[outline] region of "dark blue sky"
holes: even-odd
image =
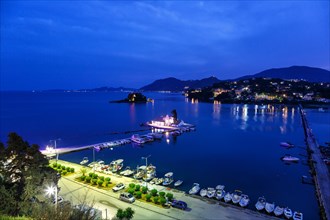
[[[194,79],[207,77],[213,75],[221,79],[227,79],[249,74],[253,74],[269,68],[297,65],[304,65],[329,69],[329,1],[184,1],[154,2],[92,1],[8,1],[1,0],[1,80],[0,85],[2,90],[63,88],[68,89],[91,88],[102,86],[121,86],[138,88],[157,79],[172,76],[182,79]]]

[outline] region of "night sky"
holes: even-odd
[[[181,1],[157,2],[103,1],[7,1],[1,0],[1,90],[68,89],[93,88],[103,86],[139,88],[157,79],[173,76],[182,79],[198,79],[214,75],[220,79],[228,79],[259,72],[269,68],[286,67],[294,65],[303,65],[329,69],[329,1]]]

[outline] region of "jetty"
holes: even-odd
[[[309,126],[306,116],[306,113],[300,105],[300,112],[302,120],[303,128],[304,128],[305,140],[309,154],[311,167],[312,169],[314,182],[315,184],[316,192],[321,210],[321,218],[326,219],[330,219],[330,175],[329,170],[326,164],[321,157],[323,157],[319,147],[319,145],[312,132],[312,130]]]

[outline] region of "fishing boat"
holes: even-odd
[[[165,186],[170,185],[173,181],[173,172],[169,172],[164,175],[164,180],[162,184]]]
[[[82,161],[80,163],[81,165],[85,165],[86,164],[89,162],[88,157],[84,157]]]
[[[256,209],[259,211],[263,210],[265,207],[266,203],[266,199],[262,196],[263,197],[259,197],[257,203],[255,205]]]
[[[276,206],[274,210],[274,214],[277,216],[281,216],[283,214],[284,210],[284,208],[279,206]]]
[[[232,196],[232,201],[234,204],[238,204],[241,199],[242,192],[239,190],[235,190]]]
[[[232,193],[229,192],[228,191],[224,197],[224,201],[227,203],[230,203],[228,202],[232,201]]]
[[[216,193],[216,189],[211,187],[208,187],[207,190],[207,197],[210,198],[214,197]]]
[[[223,185],[217,185],[215,189],[218,190],[224,190],[225,186]]]
[[[146,142],[144,138],[141,137],[137,134],[135,134],[131,136],[131,141],[138,144],[144,144]]]
[[[155,177],[156,175],[156,167],[151,164],[146,168],[146,173],[144,177],[143,178],[144,181],[149,181]]]
[[[225,194],[226,194],[225,190],[221,189],[223,190],[219,189],[216,191],[216,196],[215,194],[216,198],[216,199],[221,200],[223,197],[224,199]]]
[[[288,142],[282,142],[281,141],[280,146],[288,148],[291,148],[295,146],[291,143],[289,142]]]
[[[137,170],[136,174],[134,176],[135,179],[140,179],[144,177],[146,170],[146,166],[143,165],[143,166],[138,167]]]
[[[129,166],[125,168],[125,170],[120,172],[120,175],[126,176],[130,176],[134,174],[134,170],[131,170]]]
[[[293,219],[296,220],[302,220],[303,218],[303,213],[295,211],[293,215]]]
[[[194,183],[192,188],[189,190],[189,194],[193,195],[197,194],[200,190],[200,187],[198,183]]]
[[[109,165],[109,167],[110,171],[114,173],[120,171],[123,167],[123,161],[125,160],[121,159],[119,159],[112,161]]]
[[[159,178],[154,177],[156,178],[153,178],[150,182],[150,184],[155,184],[158,179]]]
[[[154,183],[157,185],[159,185],[163,183],[164,179],[162,178],[158,178],[156,182]]]
[[[292,218],[293,214],[291,209],[287,207],[285,208],[284,209],[284,216],[288,219]]]
[[[290,162],[298,162],[299,160],[299,158],[291,156],[291,155],[288,154],[281,158],[283,161]]]
[[[275,205],[274,203],[270,203],[266,202],[265,208],[266,212],[270,214],[271,213],[274,211]]]
[[[203,198],[204,197],[207,195],[207,189],[204,188],[200,190],[200,194]]]
[[[241,196],[241,201],[240,199],[239,204],[241,207],[245,207],[249,204],[250,200],[248,196],[249,195],[243,194]]]
[[[183,182],[182,180],[177,180],[174,184],[175,188],[176,187],[180,186]]]

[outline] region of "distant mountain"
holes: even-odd
[[[324,69],[311,67],[303,66],[290,66],[292,67],[282,68],[277,68],[269,69],[253,75],[249,75],[238,78],[236,80],[248,79],[253,78],[270,78],[291,79],[302,79],[311,82],[330,82],[330,71]]]
[[[104,87],[95,88],[91,89],[80,89],[76,91],[81,91],[96,92],[106,92],[121,91],[135,91],[136,89],[131,88],[117,87],[119,88],[109,87],[104,86]]]
[[[187,81],[177,79],[177,78],[172,77],[163,79],[157,80],[152,83],[141,88],[140,89],[140,90],[147,91],[182,91],[187,88],[191,89],[207,87],[207,86],[211,86],[215,83],[217,83],[221,81],[215,77],[203,78],[205,79],[197,80],[185,80]]]

